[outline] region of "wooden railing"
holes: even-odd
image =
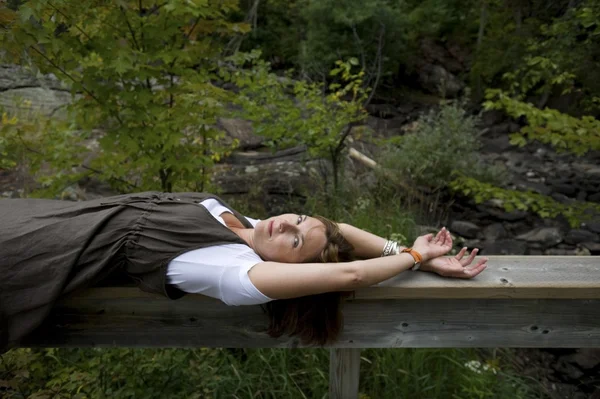
[[[600,257],[492,256],[486,271],[473,280],[448,279],[424,272],[406,272],[379,285],[359,290],[345,305],[345,328],[340,340],[331,346],[330,389],[332,398],[352,398],[357,396],[360,348],[433,347],[600,347]],[[53,310],[46,323],[24,342],[22,346],[41,347],[267,347],[289,348],[301,346],[296,338],[271,339],[264,331],[267,322],[260,307],[229,307],[217,300],[197,295],[190,295],[175,301],[142,292],[136,288],[110,287],[91,289],[61,301]]]

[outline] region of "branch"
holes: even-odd
[[[112,177],[109,177],[110,180],[114,180],[125,184],[129,186],[131,188],[138,188],[138,186],[130,182],[120,178],[114,177],[110,176]],[[97,174],[103,174],[103,172],[94,168],[92,168],[83,164],[82,164],[78,166]]]
[[[382,63],[383,56],[382,55],[384,37],[385,29],[385,25],[381,24],[380,34],[378,42],[378,47],[376,59],[377,65],[377,72],[375,81],[373,87],[369,96],[363,105],[363,107],[368,105],[372,99],[376,91],[379,81],[381,75]]]
[[[338,144],[334,150],[334,152],[336,155],[340,153],[343,148],[344,144],[345,141],[349,134],[351,133],[352,127],[357,126],[357,122],[351,122],[346,126],[345,130],[342,134],[342,136],[339,141]]]
[[[365,55],[361,40],[357,33],[355,24],[352,24],[352,28],[353,34],[358,44],[359,49],[361,57],[361,62],[363,70],[365,70],[366,66]]]
[[[189,40],[189,38],[191,35],[193,31],[197,25],[202,16],[200,15],[199,15],[194,22],[190,30],[186,36],[185,35],[185,40],[183,44],[184,45],[185,45],[185,41]]]
[[[78,81],[62,68],[56,64],[42,52],[32,45],[32,46],[29,47],[32,49],[40,55],[52,66],[58,70],[66,76],[73,82],[81,85],[83,91],[100,104],[103,105],[103,103],[92,93],[87,89]]]
[[[86,88],[81,83],[76,80],[67,72],[64,69],[57,65],[42,52],[35,47],[30,45],[31,50],[32,49],[40,55],[52,66],[58,70],[74,82],[80,84],[83,91],[87,94],[99,104],[103,106],[106,105],[100,101],[95,95]],[[109,110],[113,116],[114,116],[122,127],[124,124],[118,113],[112,111],[109,107]]]
[[[68,16],[66,15],[56,7],[50,2],[48,2],[48,6],[49,5],[57,12],[63,16],[66,20],[70,22],[70,20]],[[78,30],[89,40],[92,40],[92,38],[78,26],[76,25],[78,24],[71,24]]]
[[[141,49],[136,39],[134,32],[130,23],[124,10],[122,6],[119,7],[121,12],[122,13],[131,35],[135,46],[138,51],[141,51]]]

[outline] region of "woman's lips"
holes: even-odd
[[[269,236],[272,236],[272,232],[273,222],[275,221],[270,221],[268,228],[269,234]]]

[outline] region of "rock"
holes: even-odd
[[[505,240],[499,240],[490,242],[485,244],[485,249],[481,253],[487,255],[525,255],[528,249],[526,243],[522,241],[512,240],[509,239]]]
[[[388,119],[393,117],[398,116],[398,111],[393,105],[389,104],[368,104],[366,107],[367,112],[372,116],[379,118]]]
[[[405,134],[402,128],[405,124],[407,119],[403,116],[397,116],[390,119],[377,118],[373,116],[369,116],[366,121],[366,125],[371,128],[376,132],[381,134],[386,137],[388,137]]]
[[[485,126],[493,127],[493,126],[501,123],[506,117],[505,113],[501,111],[497,110],[489,110],[482,112],[481,117],[482,124]]]
[[[425,38],[421,40],[420,46],[421,54],[425,62],[442,65],[447,70],[454,74],[458,74],[465,71],[465,67],[458,46],[453,46],[447,49],[445,44],[439,43],[429,38]]]
[[[553,190],[557,192],[568,196],[572,196],[576,193],[577,189],[573,185],[567,184],[557,184],[552,186]]]
[[[483,233],[486,241],[494,241],[500,239],[507,238],[507,231],[501,223],[494,223],[484,228]]]
[[[571,355],[565,356],[563,358],[566,362],[572,363],[583,369],[591,369],[595,367],[600,366],[600,348],[582,348],[577,350],[577,352]]]
[[[590,222],[586,224],[586,228],[590,231],[600,234],[600,221],[593,221],[595,222]]]
[[[549,248],[544,251],[544,255],[553,256],[577,256],[576,250],[575,249],[555,248]]]
[[[575,251],[575,256],[590,256],[592,255],[590,250],[582,246],[577,246],[576,250]]]
[[[587,201],[594,202],[596,202],[600,203],[600,193],[596,193],[592,194],[587,197]]]
[[[563,236],[559,228],[553,227],[540,227],[542,228],[537,228],[516,237],[517,239],[526,241],[526,242],[538,244],[544,247],[550,247],[555,245],[559,243],[563,240]]]
[[[582,247],[587,249],[588,250],[589,250],[591,255],[600,255],[600,243],[596,242],[584,242],[580,244]]]
[[[509,131],[510,127],[510,123],[508,122],[504,122],[506,123],[495,124],[497,125],[490,126],[487,132],[486,131],[486,136],[491,137],[489,136],[493,137],[505,135],[510,132]]]
[[[596,242],[600,240],[600,237],[596,234],[592,232],[586,230],[580,229],[573,229],[575,230],[570,230],[564,238],[565,242],[572,245],[579,244],[585,242]]]
[[[553,367],[556,371],[563,375],[564,375],[573,380],[577,380],[584,375],[583,371],[577,367],[565,361],[562,357]]]
[[[446,70],[442,66],[430,64],[424,64],[418,71],[418,81],[423,88],[433,94],[435,94],[450,98],[454,98],[461,92],[464,87],[464,83],[451,73]]]
[[[535,182],[529,181],[521,181],[523,182],[516,183],[516,188],[520,189],[529,190],[539,194],[546,195],[546,196],[551,194],[553,189],[549,187],[542,183]]]
[[[520,125],[513,122],[506,122],[502,123],[496,124],[489,126],[485,134],[488,137],[492,137],[507,136],[508,133],[512,133],[520,130]]]
[[[502,153],[512,147],[510,143],[510,138],[506,135],[504,135],[493,139],[487,140],[483,143],[481,150],[484,152],[495,153]]]
[[[558,202],[564,204],[569,205],[573,204],[574,200],[570,198],[563,194],[556,192],[555,192],[551,194],[551,198],[552,198]]]
[[[246,150],[260,147],[264,143],[264,138],[261,137],[254,134],[251,122],[245,120],[229,118],[220,118],[217,123],[218,126],[226,132],[229,138],[239,140],[239,149]]]
[[[527,216],[527,212],[523,211],[517,211],[507,212],[500,208],[496,207],[493,202],[490,201],[485,204],[494,204],[494,207],[490,206],[482,205],[478,205],[477,209],[490,215],[497,219],[510,222],[514,222],[523,219]]]
[[[457,221],[452,222],[450,226],[450,231],[459,235],[466,238],[476,238],[478,234],[481,230],[481,228],[475,224],[467,221]]]
[[[53,74],[37,76],[31,71],[23,67],[15,65],[0,65],[0,107],[11,115],[26,115],[27,117],[38,114],[42,115],[65,116],[64,106],[71,102],[72,97],[68,87],[63,85]]]
[[[464,241],[463,245],[460,247],[467,247],[469,251],[470,251],[476,248],[480,250],[484,250],[485,246],[480,240],[474,239],[469,239]]]

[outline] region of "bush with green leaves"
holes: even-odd
[[[479,132],[477,128],[478,118],[468,114],[459,102],[449,102],[421,116],[414,124],[409,133],[391,140],[400,143],[396,146],[391,145],[383,157],[382,166],[400,180],[407,181],[419,186],[428,188],[433,191],[447,187],[453,179],[453,175],[458,172],[488,182],[499,181],[502,175],[501,171],[490,167],[482,162],[479,151],[481,145]]]

